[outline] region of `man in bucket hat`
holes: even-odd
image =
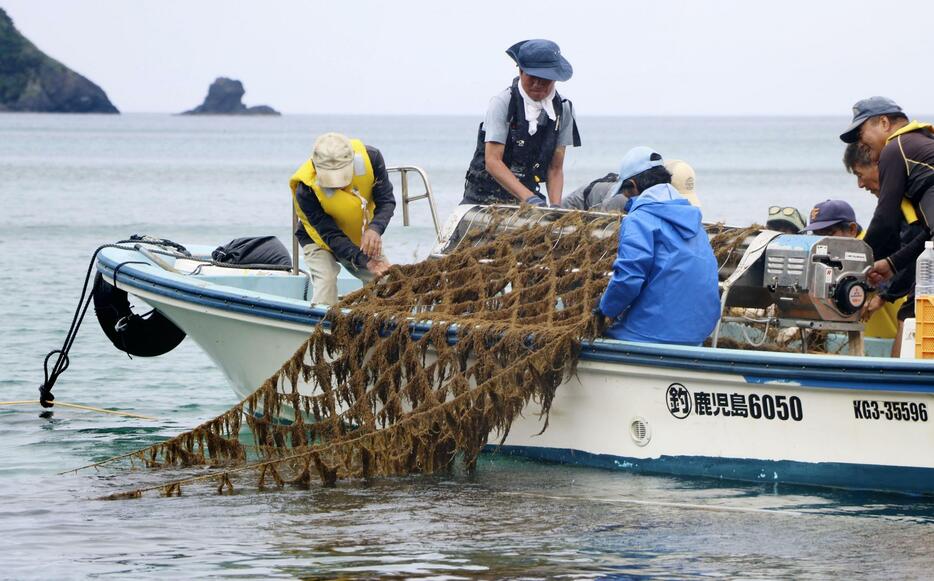
[[[573,70],[569,62],[563,57],[557,44],[549,40],[533,39],[517,43],[506,51],[519,67],[519,76],[514,79],[512,85],[491,99],[484,122],[480,125],[475,152],[466,175],[463,204],[505,204],[528,203],[534,205],[560,204],[564,178],[563,169],[565,149],[568,145],[580,146],[580,139],[571,103],[555,91],[555,82],[571,79]],[[541,183],[547,183],[548,202],[540,191]]]
[[[689,203],[671,184],[671,175],[664,165],[661,155],[650,148],[642,146],[634,148],[625,155],[616,181],[610,191],[610,196],[619,193],[629,199],[619,232],[618,251],[610,281],[594,313],[598,320],[606,318],[615,319],[605,332],[616,339],[640,342],[700,345],[711,333],[720,317],[720,303],[718,289],[718,265],[702,223],[700,210]]]
[[[805,226],[805,221],[799,210],[793,207],[770,206],[768,212],[768,217],[766,221],[766,229],[784,233],[796,234],[802,230]]]
[[[395,206],[393,190],[382,155],[377,149],[337,133],[325,133],[316,139],[311,157],[295,173],[289,181],[294,203],[300,224],[295,234],[301,244],[313,284],[313,303],[330,305],[337,302],[337,279],[341,266],[366,283],[384,273],[390,265],[382,250],[382,236],[393,214]]]
[[[868,275],[871,282],[878,285],[897,273],[909,269],[923,249],[925,241],[931,238],[931,228],[934,223],[934,126],[916,121],[910,122],[900,106],[890,99],[877,96],[861,100],[854,105],[852,123],[840,137],[845,143],[860,142],[869,148],[871,159],[878,159],[879,183],[878,202],[864,239],[873,251],[876,261]],[[912,223],[913,218],[920,218],[921,232],[911,241],[901,241],[900,236],[903,222]],[[913,317],[913,292],[903,310],[899,312],[899,320]]]

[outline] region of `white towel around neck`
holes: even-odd
[[[556,114],[554,108],[553,101],[556,91],[554,87],[548,95],[541,101],[535,101],[527,94],[519,82],[518,89],[520,94],[523,99],[525,108],[525,116],[529,124],[529,134],[534,135],[537,131],[538,119],[543,109],[550,120],[556,120]]]

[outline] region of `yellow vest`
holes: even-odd
[[[901,135],[918,130],[923,130],[934,131],[934,126],[927,123],[922,123],[916,120],[913,120],[905,126],[896,131],[885,140],[887,142]]]
[[[886,143],[900,136],[910,132],[921,130],[926,130],[934,132],[934,126],[927,123],[922,123],[913,119],[910,123],[896,131],[886,139]],[[904,198],[901,200],[901,210],[908,224],[918,221],[917,213],[910,201]]]
[[[864,330],[864,335],[868,337],[873,337],[887,339],[893,339],[896,337],[898,324],[897,315],[898,310],[901,306],[906,301],[906,297],[902,297],[893,302],[884,302],[881,308],[871,315],[870,319],[866,323]],[[862,231],[856,238],[863,239],[866,231]]]
[[[330,251],[329,247],[311,224],[299,205],[296,194],[298,184],[303,183],[313,190],[324,211],[330,216],[345,235],[356,245],[360,246],[363,232],[372,219],[375,211],[375,205],[372,194],[375,179],[373,168],[364,144],[354,138],[351,143],[355,153],[354,166],[354,176],[350,185],[342,189],[334,190],[330,196],[317,183],[315,168],[311,160],[305,161],[289,180],[293,202],[297,214],[306,232],[318,246]]]
[[[898,324],[897,315],[898,310],[901,306],[906,301],[906,297],[902,297],[893,303],[885,302],[881,308],[871,315],[864,328],[864,335],[868,337],[874,337],[888,339],[893,339],[896,337]]]

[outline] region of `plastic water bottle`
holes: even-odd
[[[915,359],[934,359],[934,242],[928,240],[925,244],[925,249],[918,258],[916,264],[915,313]]]
[[[924,250],[919,256],[916,263],[916,297],[920,298],[923,296],[934,297],[934,241],[926,241]]]

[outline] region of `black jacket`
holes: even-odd
[[[934,136],[922,129],[904,134],[886,144],[881,153],[879,162],[880,188],[879,200],[864,240],[872,248],[876,260],[887,258],[897,273],[909,269],[923,249],[925,240],[930,239],[930,206],[933,200],[929,191],[934,189]],[[900,209],[901,200],[906,196],[920,212],[924,227],[916,229],[914,240],[902,240],[901,233],[902,213]]]

